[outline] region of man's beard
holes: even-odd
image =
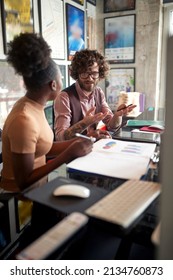
[[[88,82],[89,83],[86,82],[84,83],[79,80],[78,81],[80,86],[82,90],[86,91],[86,92],[90,93],[95,89],[96,85],[96,83]]]

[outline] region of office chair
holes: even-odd
[[[48,122],[48,123],[52,129],[54,133],[54,106],[52,103],[51,105],[47,105],[44,109],[45,115]]]

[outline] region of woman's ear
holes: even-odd
[[[49,84],[52,91],[56,91],[57,89],[57,84],[55,80],[54,80],[49,83]]]

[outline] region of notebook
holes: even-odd
[[[128,120],[126,126],[131,127],[137,127],[150,126],[159,125],[164,126],[164,121],[147,120],[146,120]]]

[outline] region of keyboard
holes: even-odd
[[[161,190],[160,184],[155,182],[135,180],[129,180],[124,183],[97,202],[90,207],[85,211],[86,214],[93,217],[121,226],[124,228],[128,228],[144,211],[158,196],[160,194]]]

